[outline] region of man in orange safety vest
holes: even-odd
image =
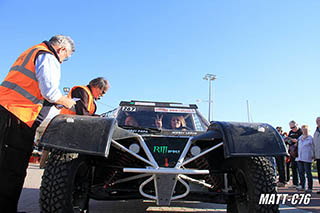
[[[75,50],[73,40],[68,36],[60,35],[56,35],[49,40],[33,46],[22,53],[14,63],[3,81],[0,85],[0,212],[17,212],[18,201],[21,193],[30,157],[33,150],[34,137],[37,126],[41,123],[48,113],[51,106],[58,104],[70,109],[77,103],[70,98],[63,96],[59,89],[60,77],[60,66],[64,61],[68,59]]]

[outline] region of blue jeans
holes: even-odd
[[[305,174],[307,174],[308,184],[308,189],[312,190],[313,188],[313,180],[311,170],[311,163],[301,161],[297,161],[299,173],[300,181],[302,187],[305,188],[306,183],[305,178]]]

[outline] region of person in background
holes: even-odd
[[[290,154],[289,156],[285,156],[285,172],[286,182],[287,184],[290,180]],[[287,141],[288,135],[288,133],[287,132],[283,132],[283,135],[285,143],[287,149],[288,151],[289,146],[288,139]]]
[[[313,180],[311,171],[311,167],[313,156],[313,144],[312,140],[313,140],[311,135],[309,135],[309,129],[308,125],[302,125],[301,127],[303,134],[299,137],[298,142],[298,156],[296,159],[298,166],[300,181],[301,185],[297,186],[297,190],[302,191],[300,190],[305,190],[306,181],[305,180],[305,174],[307,174],[308,184],[308,188],[306,191],[307,193],[311,193],[313,188]]]
[[[77,98],[76,104],[74,108],[68,109],[65,108],[61,109],[60,114],[66,114],[87,115],[95,115],[96,109],[97,108],[95,102],[95,100],[99,100],[100,98],[104,96],[110,87],[110,86],[109,82],[102,77],[97,77],[99,78],[92,79],[87,86],[76,86],[72,88],[68,95],[69,98]]]
[[[278,173],[279,177],[279,180],[277,184],[278,187],[284,187],[286,183],[285,165],[285,156],[277,156],[275,157],[277,168]],[[276,129],[279,133],[284,140],[283,132],[282,131],[282,127],[276,127]]]
[[[298,141],[298,138],[302,135],[302,131],[299,127],[298,129],[298,124],[293,120],[289,122],[289,126],[291,130],[289,132],[288,137],[290,141],[289,144],[289,149],[290,147],[291,146],[296,146]],[[292,172],[293,184],[291,187],[296,187],[299,185],[298,181],[298,170],[297,163],[294,156],[290,156],[290,163]]]
[[[76,102],[68,97],[63,96],[59,89],[60,77],[60,65],[69,58],[75,49],[73,40],[68,36],[60,35],[56,35],[49,40],[33,46],[22,53],[13,64],[8,74],[0,86],[0,212],[6,213],[17,212],[18,201],[22,190],[30,157],[33,150],[35,131],[38,126],[46,116],[53,105],[58,104],[70,109]]]
[[[109,82],[102,77],[99,77],[94,79],[89,82],[89,85],[83,86],[74,86],[69,93],[67,97],[69,98],[73,98],[73,99],[77,98],[80,100],[77,100],[75,106],[70,109],[64,108],[60,109],[60,114],[67,114],[86,115],[90,115],[88,116],[95,115],[97,108],[94,100],[98,100],[101,99],[99,98],[104,96],[110,87],[110,86]],[[48,160],[49,151],[44,148],[42,151],[42,153],[39,164],[40,163],[39,167],[44,168],[47,158]]]
[[[314,133],[313,141],[314,153],[314,158],[316,161],[317,170],[318,176],[318,181],[320,185],[320,117],[317,117],[316,120],[317,127]],[[320,194],[320,190],[315,193]]]

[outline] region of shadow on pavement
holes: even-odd
[[[39,195],[40,191],[39,189],[27,188],[23,188],[19,201],[18,208],[19,211],[24,211],[29,213],[33,213],[40,212],[39,203]]]
[[[320,194],[315,194],[317,193],[315,192],[320,190],[320,187],[317,179],[313,179],[313,191],[311,194],[311,196],[310,203],[306,205],[302,203],[299,204],[299,203],[295,205],[288,201],[284,204],[290,207],[294,207],[300,210],[303,210],[309,212],[320,212]],[[279,187],[278,189],[278,193],[284,194],[288,194],[289,195],[288,198],[293,198],[291,197],[295,194],[299,194],[301,197],[302,195],[300,195],[305,193],[306,192],[300,192],[296,190],[297,189],[293,187],[289,187],[292,185],[292,181],[290,181],[289,184],[286,185],[286,187]]]
[[[172,202],[170,207],[164,206],[157,206],[155,202],[146,200],[142,201],[143,200],[133,200],[129,201],[90,201],[90,212],[100,213],[108,211],[109,212],[125,213],[134,212],[142,213],[143,212],[226,212],[226,205],[218,204],[205,203],[195,202]]]

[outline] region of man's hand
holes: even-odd
[[[73,107],[76,103],[76,101],[65,96],[62,96],[56,103],[56,104],[61,105],[62,105],[66,108],[69,109]]]
[[[76,103],[77,102],[71,99],[67,98],[65,104],[63,104],[65,107],[69,109],[73,107]]]

